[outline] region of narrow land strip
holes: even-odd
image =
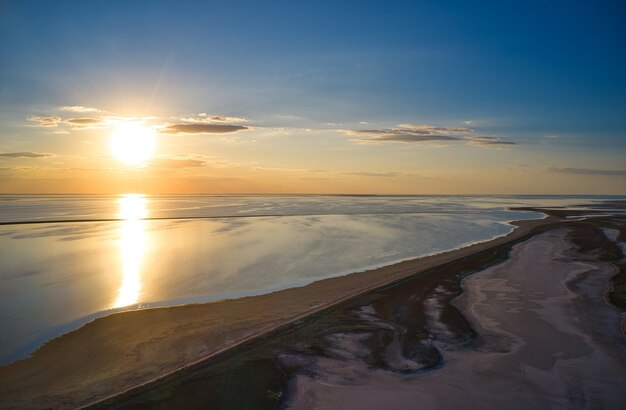
[[[541,220],[517,222],[519,228],[508,236],[460,249],[364,272],[316,282],[301,288],[290,289],[270,294],[220,302],[122,313],[98,319],[73,332],[47,343],[30,358],[0,368],[0,394],[2,407],[76,407],[114,396],[122,392],[132,392],[157,380],[166,380],[212,362],[294,326],[314,319],[325,312],[381,288],[413,278],[418,274],[454,262],[462,264],[467,259],[474,259],[481,255],[488,261],[504,249],[530,236],[569,222],[557,217],[551,217]]]

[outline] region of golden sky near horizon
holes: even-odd
[[[313,193],[442,194],[535,193],[540,194],[615,193],[624,192],[624,178],[619,175],[603,175],[581,169],[544,165],[558,162],[558,138],[552,135],[533,144],[515,144],[502,138],[481,136],[470,123],[453,126],[404,124],[377,128],[363,122],[356,124],[322,124],[317,128],[285,127],[256,125],[254,120],[238,117],[203,113],[177,117],[117,115],[98,108],[65,105],[49,115],[30,116],[24,123],[22,133],[31,136],[13,147],[13,152],[0,154],[3,166],[0,193],[124,193],[128,192],[192,194],[197,193]],[[424,139],[418,143],[404,139],[417,137]]]

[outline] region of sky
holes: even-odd
[[[0,1],[0,193],[296,193],[371,194],[626,194],[626,8],[624,1],[352,1],[230,1]],[[112,135],[122,130],[122,149],[144,150],[144,161],[126,163],[110,149]],[[127,130],[130,123],[152,131],[156,146],[151,156],[141,139]]]

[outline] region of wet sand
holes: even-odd
[[[46,408],[50,407],[71,408],[93,403],[219,356],[280,330],[302,319],[347,300],[428,269],[514,241],[527,235],[533,230],[554,223],[556,219],[548,219],[517,222],[518,228],[505,237],[432,256],[411,260],[380,268],[336,278],[319,281],[303,287],[276,292],[271,294],[218,302],[120,313],[97,319],[77,330],[50,341],[28,358],[5,366],[0,366],[0,408]]]
[[[471,345],[458,344],[447,327],[440,319],[441,306],[436,291],[424,304],[428,314],[433,342],[442,353],[443,358],[438,367],[427,371],[405,374],[389,369],[374,369],[361,359],[368,352],[364,341],[368,335],[349,333],[330,338],[336,354],[317,358],[309,367],[308,372],[299,374],[291,380],[291,396],[286,404],[288,408],[378,409],[393,408],[448,409],[452,408],[483,409],[577,408],[619,409],[623,406],[626,387],[626,341],[621,331],[624,314],[605,303],[604,298],[610,279],[617,271],[611,263],[597,261],[578,253],[566,239],[567,229],[557,229],[534,237],[514,247],[509,260],[470,276],[463,283],[463,294],[453,301],[477,334]],[[366,306],[370,321],[381,321],[381,314],[372,305]],[[405,368],[416,368],[416,363],[396,355],[394,361],[403,360]]]
[[[519,222],[520,227],[506,237],[444,253],[261,296],[204,304],[122,313],[98,319],[76,331],[50,342],[28,359],[0,368],[0,405],[5,408],[40,407],[74,408],[98,402],[97,408],[157,407],[166,408],[272,408],[279,406],[315,406],[321,392],[339,408],[347,403],[357,406],[370,390],[376,395],[361,404],[375,403],[379,399],[403,406],[403,400],[416,400],[415,386],[410,378],[433,374],[448,368],[449,352],[470,348],[483,339],[472,327],[475,321],[488,320],[488,315],[467,320],[450,301],[460,293],[459,282],[463,277],[505,260],[512,245],[549,230],[566,226],[575,226],[584,243],[592,236],[602,242],[602,255],[596,255],[598,247],[593,244],[577,257],[614,259],[616,251],[606,252],[606,238],[595,224],[603,223],[607,229],[623,228],[606,218],[593,223],[570,221],[553,216],[544,220]],[[333,377],[325,368],[344,370],[349,373]],[[373,374],[376,381],[373,385],[366,382]],[[599,289],[608,285],[606,276]],[[428,403],[427,394],[419,399]]]

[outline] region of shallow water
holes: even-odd
[[[537,197],[425,197],[257,196],[5,196],[0,196],[0,222],[49,221],[30,224],[0,226],[0,326],[3,336],[0,342],[0,359],[5,363],[25,356],[45,341],[71,330],[96,317],[119,310],[207,301],[268,292],[414,257],[448,250],[508,233],[512,228],[507,221],[537,218],[542,214],[506,210],[508,206],[564,206],[588,203],[591,198]]]

